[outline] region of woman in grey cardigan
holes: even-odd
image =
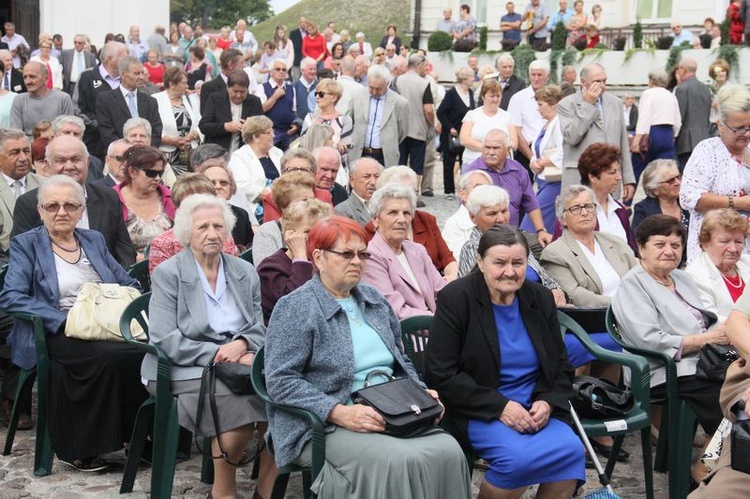
[[[408,439],[402,439],[382,434],[385,428],[383,418],[371,407],[352,402],[351,393],[363,387],[368,373],[373,370],[383,370],[397,377],[409,376],[418,379],[413,367],[403,353],[398,320],[384,297],[372,287],[360,283],[369,254],[364,231],[354,220],[335,216],[315,223],[308,237],[308,252],[312,257],[316,272],[312,280],[279,300],[270,319],[266,341],[266,381],[269,394],[279,403],[303,408],[316,414],[326,426],[326,461],[312,488],[319,497],[458,498],[471,498],[471,478],[459,445],[450,435],[443,433]],[[270,434],[277,464],[283,466],[293,462],[304,465],[311,464],[311,431],[304,419],[269,408]],[[427,390],[436,399],[437,392]]]

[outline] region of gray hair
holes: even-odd
[[[59,133],[63,126],[69,124],[77,126],[80,129],[82,134],[85,132],[86,126],[84,122],[80,117],[72,115],[60,115],[55,118],[52,122],[51,126],[52,130],[55,135]]]
[[[544,70],[545,74],[549,75],[551,70],[550,65],[547,61],[538,59],[536,59],[530,63],[528,71],[530,76],[532,70]]]
[[[188,248],[192,233],[193,217],[196,210],[200,208],[220,208],[223,213],[227,235],[231,235],[233,229],[236,222],[236,218],[226,201],[216,196],[208,194],[193,194],[182,200],[179,207],[176,212],[174,222],[174,235],[183,247]]]
[[[300,68],[303,69],[307,67],[312,64],[313,65],[317,65],[317,62],[311,57],[305,57],[301,60],[300,64]]]
[[[414,190],[401,184],[388,184],[376,190],[373,194],[369,202],[369,209],[373,218],[378,217],[385,207],[387,201],[394,199],[405,199],[409,201],[410,207],[410,212],[413,214],[416,209],[417,198]]]
[[[152,127],[150,122],[143,118],[137,117],[135,118],[130,118],[124,123],[123,128],[123,135],[126,136],[133,130],[139,128],[144,128],[147,135],[151,136],[152,132]]]
[[[420,54],[412,54],[408,59],[408,66],[410,69],[418,66],[422,64],[426,61],[426,57],[424,55]]]
[[[57,187],[67,186],[73,189],[76,200],[78,203],[85,207],[85,196],[83,188],[80,184],[70,177],[65,175],[53,175],[43,180],[38,190],[38,206],[42,206],[47,198],[48,191]]]
[[[328,153],[332,155],[335,155],[340,164],[341,161],[341,155],[337,149],[333,147],[327,146],[321,146],[323,147],[318,147],[313,150],[312,153],[315,159],[317,165],[321,157],[324,153]]]
[[[331,126],[323,123],[312,123],[300,140],[300,146],[308,151],[312,151],[325,145],[330,140],[332,140],[335,132]]]
[[[288,162],[293,159],[298,158],[307,161],[311,166],[313,174],[316,172],[316,162],[315,158],[310,151],[301,147],[297,148],[291,148],[286,151],[281,158],[280,163],[280,170],[282,174],[285,172]]]
[[[402,180],[407,179],[412,183],[412,190],[416,187],[416,183],[418,178],[415,172],[409,167],[401,165],[386,168],[382,173],[375,187],[379,189],[387,185],[394,184],[401,184]]]
[[[472,79],[473,82],[474,73],[472,69],[468,67],[460,67],[455,73],[457,81],[463,81],[461,80]]]
[[[655,191],[663,180],[663,176],[662,175],[665,170],[674,168],[679,171],[676,161],[669,159],[657,159],[650,162],[644,170],[642,174],[642,183],[645,194],[649,197],[654,198],[656,197]]]
[[[651,82],[657,87],[666,88],[668,83],[668,76],[664,70],[660,69],[654,69],[648,73],[648,77]]]
[[[223,159],[225,164],[229,161],[229,156],[228,151],[223,147],[219,145],[211,143],[207,143],[197,147],[194,149],[190,159],[190,163],[194,170],[199,166],[211,159],[219,158]]]
[[[505,61],[509,61],[513,63],[515,66],[515,61],[511,54],[504,53],[497,57],[496,62],[495,60],[495,65],[496,69],[497,67],[501,62]]]
[[[719,107],[720,115],[720,119],[724,124],[729,119],[729,115],[736,112],[746,112],[750,111],[750,91],[744,85],[727,83],[717,92],[716,99]]]
[[[5,142],[9,140],[18,140],[23,138],[28,140],[28,138],[23,131],[18,129],[12,128],[0,128],[0,150],[4,149]]]
[[[347,55],[342,58],[341,63],[341,68],[342,72],[354,72],[356,63],[354,57],[350,55]]]
[[[506,143],[509,143],[509,134],[504,130],[495,128],[495,129],[488,130],[484,137],[482,141],[482,143],[483,147],[485,143],[488,138],[495,135],[501,134],[503,137]]]
[[[361,158],[353,162],[350,167],[349,172],[349,176],[351,177],[361,165],[370,164],[374,163],[379,167],[379,171],[382,173],[384,169],[383,165],[382,165],[376,160],[372,158],[367,157]]]
[[[106,43],[102,49],[100,56],[102,62],[115,58],[123,48],[128,48],[124,43],[113,41],[111,41]]]
[[[367,72],[368,81],[384,81],[388,82],[391,76],[389,70],[385,67],[377,64],[370,67]]]
[[[590,71],[594,66],[598,67],[604,71],[606,71],[606,69],[602,65],[598,63],[592,62],[593,63],[586,64],[581,70],[580,75],[580,79],[583,79],[582,80],[587,78]]]
[[[38,66],[40,73],[40,75],[44,77],[48,77],[50,76],[46,64],[36,61],[30,61],[26,64],[27,66],[32,64]]]
[[[130,67],[134,65],[142,66],[142,62],[138,58],[131,56],[125,56],[120,59],[118,66],[118,70],[120,74],[124,73],[129,71]]]
[[[57,145],[60,141],[73,140],[80,147],[81,151],[85,158],[86,164],[88,165],[90,157],[90,154],[84,142],[80,139],[71,135],[62,135],[55,137],[49,141],[45,149],[45,158],[48,162],[52,163],[53,159],[52,152],[53,147]]]
[[[112,156],[113,151],[116,146],[121,145],[126,145],[130,148],[130,144],[124,139],[118,139],[110,143],[107,149],[107,154],[108,156]]]
[[[465,190],[468,188],[470,180],[473,176],[478,175],[483,177],[487,180],[489,184],[493,184],[492,179],[488,173],[484,171],[480,170],[474,170],[468,172],[461,175],[457,186],[459,190]]]
[[[594,192],[590,187],[578,184],[574,184],[566,187],[557,198],[555,201],[555,212],[557,219],[562,220],[567,205],[570,200],[584,193],[589,195],[593,203],[596,203],[596,197]]]
[[[478,185],[469,195],[466,203],[466,207],[470,214],[477,215],[482,208],[499,205],[503,205],[507,207],[509,203],[509,196],[506,190],[498,186],[492,185]]]

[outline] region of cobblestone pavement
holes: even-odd
[[[33,475],[33,463],[35,435],[33,431],[17,432],[12,452],[9,456],[0,456],[0,499],[34,498],[72,499],[81,497],[94,498],[111,498],[120,497],[119,490],[125,459],[124,452],[112,453],[104,458],[113,465],[104,473],[83,473],[74,471],[55,458],[52,475],[40,478]],[[628,462],[618,463],[614,471],[613,484],[615,492],[623,498],[636,498],[645,497],[645,486],[638,434],[626,437],[624,448],[632,454]],[[211,487],[200,482],[201,460],[194,449],[192,459],[177,465],[172,496],[186,499],[205,498]],[[442,192],[441,164],[437,163],[435,179],[435,197],[423,197],[429,211],[437,217],[441,226],[457,207],[458,201],[447,201]],[[133,493],[123,497],[135,499],[144,499],[148,497],[151,473],[150,468],[142,466],[136,479]],[[250,499],[256,484],[250,479],[251,467],[238,470],[238,484],[240,497]],[[667,475],[656,473],[654,479],[657,499],[667,498]],[[291,499],[302,499],[301,480],[298,475],[291,478],[286,498]],[[584,495],[600,487],[594,470],[587,470],[587,482],[584,487]],[[473,477],[475,498],[482,474],[476,470]],[[6,430],[3,426],[0,430],[0,443],[4,443]],[[532,489],[523,498],[533,497]]]

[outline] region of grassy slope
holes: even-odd
[[[305,17],[315,22],[322,32],[329,21],[336,21],[337,31],[348,28],[354,40],[355,32],[362,31],[365,35],[367,40],[375,47],[380,41],[388,24],[396,24],[405,44],[412,40],[404,39],[402,34],[408,29],[410,10],[410,1],[398,0],[302,0],[302,1],[276,16],[250,28],[259,43],[272,38],[276,25],[283,24],[290,30],[296,28],[300,17]]]

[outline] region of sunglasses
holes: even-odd
[[[323,250],[340,256],[346,260],[353,260],[356,255],[360,260],[365,261],[370,259],[372,255],[369,251],[360,251],[356,252],[351,250],[341,252],[329,249]]]
[[[326,92],[320,91],[316,91],[314,95],[318,98],[324,98],[327,94]]]
[[[82,206],[81,204],[68,202],[61,204],[56,202],[52,202],[41,205],[42,208],[49,213],[55,213],[59,212],[61,206],[66,213],[72,213],[78,211]]]
[[[159,177],[163,176],[164,172],[163,170],[145,169],[141,170],[146,176],[153,179]]]

